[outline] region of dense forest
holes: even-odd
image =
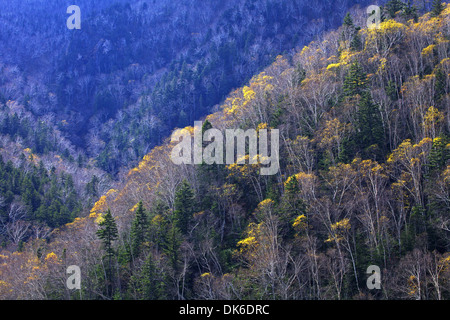
[[[21,207],[29,206],[28,200],[23,199],[21,188],[12,189],[2,209],[5,213],[0,231],[0,242],[5,247],[16,246],[32,236],[31,229],[36,222],[51,230],[78,217],[86,216],[96,200],[116,183],[120,184],[123,175],[157,144],[167,137],[175,126],[183,126],[206,114],[234,88],[244,84],[254,74],[271,63],[276,55],[304,43],[326,28],[337,25],[345,13],[344,7],[354,6],[355,1],[343,1],[340,8],[331,13],[325,3],[314,3],[314,12],[310,4],[303,1],[288,1],[280,6],[276,1],[247,2],[191,1],[120,1],[95,3],[84,0],[78,1],[82,16],[82,30],[69,30],[66,26],[68,1],[13,0],[0,2],[0,127],[0,153],[6,163],[10,160],[15,168],[26,171],[31,170],[42,173],[33,185],[34,191],[42,196],[47,192],[45,175],[55,174],[73,181],[74,192],[70,196],[78,205],[63,206],[68,218],[56,223],[53,218],[37,219],[36,210],[46,208],[45,217],[60,216],[60,206],[36,200],[27,215],[20,215],[20,225],[24,226],[19,238],[12,238],[7,231],[10,222],[16,221],[7,217],[14,199]],[[331,18],[314,28],[301,28],[328,13]],[[55,197],[54,201],[64,204],[65,198]],[[54,187],[59,190],[65,188],[62,182]]]
[[[342,13],[337,29],[321,34],[306,46],[291,50],[295,35],[304,25],[324,30],[324,22],[308,23],[300,17],[298,1],[278,2],[257,2],[247,1],[223,3],[197,21],[211,26],[213,18],[220,22],[190,44],[157,46],[174,50],[163,53],[171,62],[140,56],[146,42],[123,55],[119,45],[128,35],[103,39],[97,49],[98,59],[82,62],[86,53],[78,52],[80,66],[73,67],[73,74],[110,74],[94,78],[109,83],[110,97],[98,87],[76,87],[88,93],[63,104],[74,118],[60,119],[56,102],[52,121],[32,121],[49,115],[27,99],[14,103],[3,92],[9,85],[0,86],[5,102],[0,129],[6,146],[31,144],[34,149],[22,150],[23,157],[6,158],[0,161],[0,210],[5,238],[14,243],[0,252],[0,299],[256,299],[450,299],[450,5],[436,0],[425,4],[390,0],[383,6],[380,26],[368,28],[365,8]],[[280,134],[280,171],[274,176],[259,175],[262,164],[175,165],[170,156],[175,143],[166,134],[176,127],[202,133],[209,129],[278,129]],[[89,100],[92,105],[86,142],[78,142],[71,136],[78,106]],[[178,30],[189,18],[194,1],[181,10],[171,11],[169,5],[158,8],[162,20],[174,23],[165,30]],[[153,8],[141,1],[129,6],[125,2],[117,7],[105,8],[94,29],[108,24],[114,10],[132,15]],[[67,266],[78,265],[82,273],[80,291],[66,288]],[[142,156],[137,166],[119,175],[120,181],[107,191],[107,174]],[[33,217],[34,234],[14,242],[11,234],[27,221],[23,216]],[[374,265],[381,269],[381,290],[366,287],[367,268]],[[78,34],[72,40],[75,48],[93,48],[84,44],[95,40]],[[59,155],[60,167],[46,168],[39,158],[50,160]],[[157,41],[175,41],[163,32],[155,40],[149,32],[142,36]],[[124,81],[137,84],[121,88],[130,95],[113,96]],[[88,214],[80,214],[88,199],[96,199]],[[124,19],[135,28],[146,21],[142,19]],[[289,11],[291,20],[272,13]],[[99,56],[106,50],[118,50],[116,55]],[[71,81],[60,78],[56,86],[67,86]],[[201,117],[202,127],[187,126]],[[147,67],[131,69],[130,60]],[[89,140],[87,155],[78,150]],[[273,39],[264,50],[265,38]],[[84,183],[76,179],[84,171]],[[180,28],[189,34],[197,29]],[[122,20],[115,21],[119,32]],[[252,9],[262,14],[256,19]],[[164,123],[164,129],[151,123]],[[263,28],[273,22],[271,30]],[[53,208],[50,214],[42,208]]]
[[[14,100],[38,117],[54,115],[57,121],[65,121],[60,130],[74,146],[81,148],[88,157],[95,159],[98,167],[112,174],[117,174],[124,166],[129,168],[171,133],[173,127],[189,125],[195,120],[210,113],[213,106],[221,102],[232,89],[242,86],[254,75],[270,64],[278,54],[308,43],[320,32],[339,25],[347,10],[354,5],[367,6],[371,1],[342,0],[338,1],[270,0],[259,1],[247,0],[210,1],[192,0],[152,1],[120,1],[96,3],[86,0],[76,1],[82,12],[82,30],[70,30],[66,28],[66,10],[72,1],[12,0],[0,2],[0,36],[1,64],[0,101]]]
[[[7,188],[2,196],[8,199],[4,204],[0,232],[0,244],[9,249],[15,248],[32,237],[31,229],[40,224],[51,230],[78,217],[86,216],[98,198],[116,184],[120,184],[123,177],[155,144],[167,137],[175,126],[183,126],[206,114],[234,88],[243,85],[251,76],[271,63],[276,55],[304,43],[325,29],[337,25],[354,1],[342,1],[338,10],[333,10],[324,2],[288,1],[280,5],[277,1],[246,2],[192,1],[115,1],[95,4],[91,1],[81,0],[76,3],[80,6],[82,25],[81,30],[69,30],[66,26],[68,1],[16,0],[0,1],[0,124],[0,153],[5,163],[11,162],[14,168],[26,173],[30,170],[40,173],[33,184],[33,205],[23,197],[23,188]],[[65,206],[66,196],[56,196],[50,201],[35,200],[45,195],[49,188],[45,176],[56,175],[74,183],[70,201],[78,204]],[[12,203],[31,208],[17,219],[8,217]],[[19,236],[12,237],[7,230],[18,219],[22,227]],[[56,223],[52,218],[62,214],[67,217]],[[54,189],[65,189],[65,183],[56,183]],[[49,212],[37,215],[39,207]],[[319,24],[309,22],[321,18]],[[6,178],[1,183],[7,184],[11,181]]]

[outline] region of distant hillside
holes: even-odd
[[[57,121],[67,121],[61,130],[75,146],[81,148],[88,157],[96,159],[99,167],[113,174],[141,158],[154,146],[166,138],[174,127],[188,125],[198,118],[207,114],[234,88],[242,86],[251,76],[270,64],[277,55],[309,42],[322,31],[339,25],[348,8],[356,4],[367,6],[371,1],[308,1],[300,0],[236,1],[165,0],[161,1],[104,1],[95,3],[87,0],[76,1],[82,12],[82,30],[67,30],[66,25],[66,9],[73,2],[60,0],[34,1],[9,0],[0,2],[0,59],[1,67],[0,100],[13,100],[23,105],[37,117],[55,113]]]
[[[152,147],[166,138],[175,126],[183,126],[208,113],[233,88],[241,85],[255,73],[272,62],[276,54],[301,44],[342,19],[346,8],[356,1],[343,1],[340,8],[331,14],[325,3],[289,0],[281,4],[276,1],[143,1],[76,1],[81,10],[81,30],[68,30],[66,26],[67,8],[73,2],[33,0],[27,1],[0,1],[0,162],[0,245],[9,250],[21,249],[23,243],[35,237],[35,230],[45,230],[46,236],[55,228],[87,215],[98,197],[119,182],[121,175],[136,164]],[[326,17],[320,23],[305,27],[313,19]]]
[[[191,132],[195,130],[238,128],[244,129],[275,128],[280,129],[280,172],[272,176],[260,176],[259,165],[175,165],[169,157],[174,143],[166,141],[149,152],[134,169],[130,170],[120,186],[105,193],[92,208],[90,214],[54,231],[48,240],[29,241],[21,252],[3,251],[0,256],[0,297],[16,299],[362,299],[449,299],[450,259],[450,3],[419,17],[411,5],[402,4],[399,10],[386,11],[379,28],[367,29],[361,11],[348,15],[339,29],[329,32],[300,50],[277,56],[273,63],[240,88],[231,92],[217,110],[204,119],[202,128],[185,127]],[[64,287],[68,265],[78,265],[83,270],[82,291],[69,291]],[[367,267],[377,265],[381,271],[381,290],[367,288]]]

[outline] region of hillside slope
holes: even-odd
[[[173,127],[189,125],[193,120],[211,113],[211,107],[220,102],[232,89],[243,85],[253,75],[271,63],[276,55],[311,41],[318,33],[338,26],[346,11],[355,4],[368,5],[370,1],[343,0],[339,1],[298,0],[274,1],[237,1],[164,0],[154,1],[132,0],[116,0],[94,4],[87,0],[77,1],[81,11],[81,30],[66,29],[67,8],[73,2],[54,0],[34,0],[28,1],[12,0],[0,2],[0,65],[0,101],[14,100],[23,105],[37,117],[54,114],[56,121],[66,121],[61,130],[73,145],[83,150],[87,157],[96,159],[97,166],[115,175],[124,166],[129,168],[171,133]]]
[[[276,54],[305,43],[323,30],[338,25],[348,8],[357,2],[352,0],[339,1],[339,7],[334,11],[331,2],[298,0],[278,1],[236,1],[162,0],[158,1],[120,0],[97,2],[82,0],[76,2],[81,11],[81,30],[69,30],[66,25],[67,7],[73,2],[56,0],[5,0],[0,2],[0,149],[4,164],[0,178],[0,245],[9,250],[21,247],[23,242],[34,237],[34,230],[46,230],[46,234],[77,217],[86,216],[98,197],[111,188],[118,179],[131,168],[155,145],[168,136],[175,126],[183,126],[206,114],[233,88],[242,85],[254,74],[272,62]]]
[[[166,299],[352,299],[448,299],[450,275],[450,140],[450,3],[439,15],[425,14],[416,21],[400,14],[381,23],[379,29],[356,28],[355,23],[347,18],[343,26],[291,55],[278,56],[275,62],[243,87],[232,92],[216,112],[207,117],[202,128],[186,127],[190,132],[211,127],[223,130],[230,128],[276,128],[280,130],[280,172],[272,176],[259,176],[259,165],[175,165],[169,156],[174,145],[168,141],[152,150],[127,176],[122,186],[108,191],[95,205],[88,217],[80,218],[56,231],[48,243],[38,240],[28,244],[22,253],[3,252],[0,256],[0,294],[1,298]],[[67,265],[78,265],[83,270],[82,291],[71,291],[64,289]],[[367,269],[371,265],[380,266],[383,291],[366,287]],[[98,230],[113,230],[114,224],[118,227],[117,239],[108,243],[98,237]],[[112,245],[113,251],[104,251],[107,244]]]

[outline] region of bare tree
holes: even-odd
[[[22,240],[23,240],[27,233],[31,225],[30,223],[22,220],[18,220],[18,221],[8,223],[6,226],[6,232],[10,238],[12,242],[16,245]]]

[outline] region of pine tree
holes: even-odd
[[[180,186],[179,186],[175,195],[175,200],[174,204],[175,208],[174,213],[177,225],[180,229],[183,234],[186,234],[188,230],[189,224],[192,218],[194,211],[194,193],[189,184],[186,180],[183,180]]]
[[[433,0],[431,14],[432,17],[436,17],[440,15],[444,9],[444,6],[441,0]]]
[[[106,214],[105,213],[104,219],[99,225],[99,229],[96,233],[100,240],[101,239],[106,253],[106,257],[108,260],[108,269],[107,274],[108,282],[107,286],[108,290],[108,294],[112,295],[112,260],[115,255],[115,251],[113,247],[113,241],[117,240],[118,236],[118,231],[117,226],[109,208]]]
[[[353,20],[350,14],[351,13],[347,13],[345,17],[344,18],[343,22],[343,26],[348,27],[353,27],[354,25]]]
[[[350,43],[350,48],[354,51],[358,51],[362,49],[363,47],[363,43],[361,37],[359,33],[360,27],[356,27],[358,28],[355,28],[355,33]]]
[[[213,128],[211,123],[207,120],[205,120],[205,121],[202,125],[201,131],[202,137],[206,131],[212,128]],[[204,149],[209,143],[205,141],[204,140],[202,145]]]
[[[97,176],[95,175],[94,174],[90,182],[86,184],[86,192],[89,196],[96,197],[98,196],[98,186],[99,180]]]
[[[444,168],[447,162],[450,158],[450,152],[446,147],[448,143],[449,139],[444,136],[442,137],[438,137],[433,140],[432,148],[431,148],[429,156],[429,162],[428,164],[429,174],[437,173]]]
[[[283,196],[281,210],[283,211],[282,220],[285,217],[289,219],[296,218],[301,215],[306,213],[306,207],[304,202],[301,197],[298,178],[294,175],[289,177],[285,184],[285,193]]]
[[[155,292],[156,294],[155,271],[155,265],[152,258],[152,254],[149,254],[141,272],[141,277],[140,281],[142,298],[145,300],[155,300],[156,297]]]
[[[342,24],[343,29],[342,33],[341,38],[345,40],[346,39],[350,41],[350,49],[354,50],[355,51],[361,50],[362,46],[362,41],[360,35],[359,36],[360,27],[356,27],[350,14],[348,13],[347,13],[343,21],[343,26]]]
[[[131,232],[131,250],[133,258],[137,258],[141,252],[142,246],[145,241],[146,241],[149,224],[147,214],[143,206],[142,200],[140,201],[137,207],[135,217],[132,223]]]
[[[179,270],[180,254],[180,246],[182,242],[182,236],[180,230],[173,222],[165,235],[163,250],[169,259],[173,271],[177,274]]]
[[[350,67],[348,72],[344,80],[343,88],[345,96],[350,97],[357,95],[361,95],[363,91],[367,88],[367,78],[366,74],[363,69],[359,63],[353,63]]]
[[[132,282],[134,282],[138,293],[139,298],[145,300],[156,300],[165,298],[164,292],[164,288],[165,284],[159,276],[157,266],[155,262],[152,254],[150,253],[147,257],[143,266],[140,272],[137,276],[132,276]]]
[[[306,71],[302,66],[300,63],[298,63],[295,69],[294,75],[293,78],[294,78],[293,81],[295,84],[295,85],[299,86],[301,83],[306,77]]]
[[[415,22],[419,21],[418,20],[417,6],[413,5],[411,0],[408,0],[408,1],[405,7],[404,8],[402,15],[405,19],[414,19]]]
[[[285,188],[286,194],[292,195],[296,194],[300,191],[299,188],[299,184],[296,176],[295,175],[291,177],[286,181]]]
[[[362,148],[363,149],[375,145],[379,148],[383,148],[384,140],[384,131],[381,116],[379,110],[377,106],[373,101],[370,92],[366,91],[362,93],[357,116],[357,131],[358,129],[357,140]]]
[[[391,0],[386,4],[385,9],[390,16],[391,18],[395,18],[397,13],[398,12],[403,9],[405,8],[405,4],[402,1],[398,0]]]
[[[112,245],[113,241],[117,240],[118,236],[118,231],[116,223],[114,218],[111,213],[110,209],[108,209],[107,213],[104,215],[103,220],[99,225],[99,229],[96,234],[102,240],[107,257],[112,257],[115,253]]]
[[[387,96],[393,101],[397,101],[399,97],[398,94],[398,89],[395,82],[389,80],[385,89]]]

